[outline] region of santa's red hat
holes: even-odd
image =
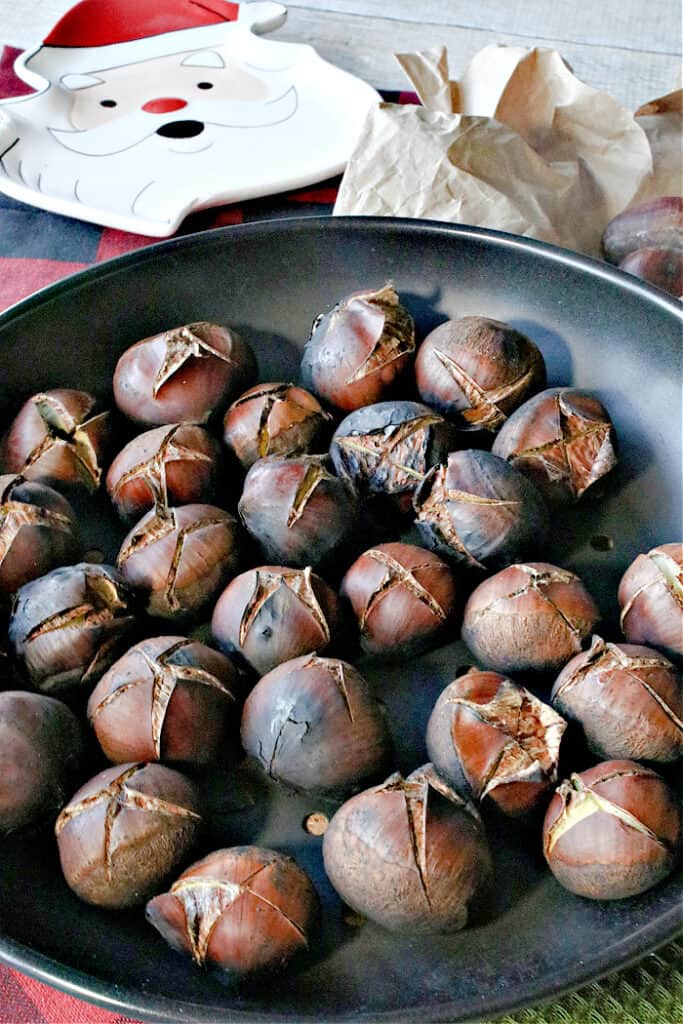
[[[144,38],[238,20],[238,4],[220,0],[149,0],[91,0],[82,0],[65,14],[44,39],[44,45],[62,47],[96,47],[123,43]]]

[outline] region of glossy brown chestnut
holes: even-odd
[[[309,948],[320,914],[319,901],[311,880],[292,858],[272,850],[251,846],[242,846],[215,851],[189,867],[172,886],[169,892],[158,895],[147,904],[146,917],[173,949],[193,958],[195,965],[219,969],[235,980],[283,968],[298,954]]]
[[[65,801],[83,753],[83,745],[80,725],[76,717],[62,702],[46,696],[20,691],[0,692],[0,835],[5,835],[29,826],[41,824],[58,813]]]
[[[16,594],[9,626],[9,639],[34,685],[40,690],[50,693],[95,684],[129,643],[135,624],[132,592],[120,574],[111,566],[87,563],[59,568],[22,586]]]
[[[119,515],[126,520],[137,519],[152,508],[164,510],[171,506],[209,502],[215,495],[218,475],[221,467],[220,449],[215,439],[202,427],[195,424],[174,424],[147,431],[137,436],[123,448],[112,462],[106,478],[107,491]]]
[[[427,649],[445,637],[445,632],[454,614],[457,591],[451,568],[434,554],[416,546],[397,542],[377,545],[362,554],[348,570],[341,584],[341,595],[349,600],[359,626],[362,648],[366,653],[404,655]]]
[[[289,457],[323,450],[325,428],[331,418],[314,396],[307,391],[290,383],[263,383],[251,388],[231,405],[225,416],[223,426],[223,441],[247,470],[258,459],[271,455]]]
[[[614,467],[617,461],[614,429],[608,413],[597,397],[587,392],[569,388],[553,388],[536,395],[515,411],[501,429],[493,445],[493,453],[507,460],[531,480],[550,503],[566,503],[580,498],[585,491]]]
[[[553,706],[567,718],[580,723],[590,750],[599,757],[664,762],[674,761],[683,755],[683,684],[680,674],[672,663],[657,651],[643,646],[608,643],[595,635],[590,650],[575,656],[564,668],[554,684],[551,697]]]
[[[272,778],[302,792],[336,795],[347,794],[386,772],[393,763],[393,748],[383,711],[363,677],[347,661],[306,655],[278,666],[260,680],[247,698],[242,717],[242,742],[245,750],[257,760]]]
[[[163,636],[146,639],[133,647],[112,666],[96,686],[88,701],[88,717],[106,757],[114,763],[137,761],[185,762],[199,765],[208,763],[227,752],[226,747],[236,745],[241,707],[239,678],[236,670],[227,657],[199,642],[177,636]]]
[[[683,298],[683,248],[676,249],[642,248],[629,253],[619,264],[620,269],[626,272],[638,277],[678,298]]]
[[[546,385],[546,371],[543,356],[532,340],[505,323],[482,316],[467,316],[460,319],[445,322],[431,332],[419,347],[415,364],[415,372],[418,391],[425,402],[453,420],[460,430],[483,430],[494,432],[500,428],[512,411]]]
[[[618,599],[621,611],[620,623],[623,634],[630,643],[651,645],[678,659],[683,658],[683,542],[660,545],[637,557],[624,574],[619,584]]]
[[[439,779],[431,764],[420,767],[405,779],[397,772],[380,785],[351,797],[334,815],[323,838],[323,854],[326,873],[338,894],[354,911],[393,931],[446,933],[456,931],[467,925],[473,905],[487,892],[492,872],[491,856],[477,810]]]
[[[413,319],[401,304],[393,286],[388,282],[382,289],[354,292],[339,302],[330,312],[320,315],[314,323],[311,335],[305,347],[301,367],[302,383],[326,402],[339,409],[349,411],[377,402],[388,396],[415,351],[415,332]]]
[[[322,654],[341,635],[342,618],[337,597],[333,590],[308,567],[302,570],[273,565],[265,565],[248,571],[236,577],[222,593],[214,609],[211,626],[213,635],[219,647],[227,653],[238,652],[258,674],[263,675],[281,663],[315,651]]]
[[[70,389],[56,389],[36,394],[26,401],[11,425],[0,450],[0,466],[7,473],[20,474],[28,480],[40,482],[59,489],[79,485],[92,493],[99,487],[106,453],[109,446],[111,432],[110,413],[98,409],[97,399],[89,393]]]
[[[637,205],[626,210],[610,221],[605,230],[602,241],[603,250],[607,259],[614,263],[619,263],[632,252],[643,248],[668,249],[683,249],[683,198],[679,196],[662,196]]]
[[[510,566],[481,583],[470,596],[464,612],[462,637],[477,661],[489,668],[504,674],[527,671],[557,671],[574,655],[581,650],[584,642],[591,635],[599,618],[598,609],[578,576],[564,569],[545,563],[528,563]]]
[[[169,509],[163,514],[149,511],[124,539],[116,562],[125,580],[145,595],[146,609],[149,615],[174,620],[195,617],[210,606],[237,568],[239,559],[240,530],[236,519],[224,510],[210,505],[192,504]]]
[[[417,529],[424,544],[443,556],[472,569],[483,570],[497,569],[530,556],[542,549],[549,530],[549,517],[545,503],[534,485],[504,460],[486,451],[466,450],[451,453],[445,464],[435,467],[426,476],[417,489],[414,498]]]
[[[250,346],[232,329],[208,322],[196,322],[174,328],[141,340],[126,350],[118,361],[113,378],[114,395],[118,408],[134,421],[152,425],[185,422],[202,423],[250,385],[256,376],[256,359]]]
[[[580,774],[575,774],[561,784],[548,807],[543,828],[544,855],[554,875],[564,887],[581,896],[601,900],[626,898],[646,891],[667,876],[674,866],[681,837],[681,812],[677,799],[661,777],[653,771],[631,760],[613,760],[599,764]]]
[[[77,558],[80,550],[77,525],[73,509],[67,500],[51,487],[13,475],[0,476],[0,593],[11,594],[25,583]]]
[[[354,411],[343,420],[335,432],[330,449],[330,455],[338,475],[359,496],[381,495],[390,498],[403,513],[411,511],[413,494],[428,470],[445,459],[457,442],[455,428],[427,406],[414,402],[396,401],[377,403]]]
[[[113,766],[99,773],[78,790],[57,818],[55,828],[62,870],[68,885],[83,901],[110,909],[118,909],[142,903],[160,888],[165,879],[186,859],[196,841],[201,821],[198,795],[193,784],[180,773],[163,765],[139,763]]]
[[[293,567],[324,567],[339,558],[355,539],[360,524],[357,504],[340,480],[329,471],[325,456],[308,455],[289,459],[271,456],[256,462],[247,474],[238,507],[239,514],[246,528],[259,544],[268,558]]]
[[[565,719],[525,688],[497,673],[472,669],[449,684],[439,697],[429,719],[426,738],[428,754],[437,771],[459,791],[481,801],[488,798],[505,814],[515,818],[527,816],[544,801],[548,792],[556,784],[561,741],[566,727]]]

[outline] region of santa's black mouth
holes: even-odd
[[[167,123],[156,130],[156,134],[165,138],[171,138],[175,139],[182,138],[191,138],[201,134],[205,126],[203,122],[192,120],[178,120]]]

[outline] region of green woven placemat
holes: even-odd
[[[529,1009],[497,1019],[496,1024],[683,1024],[683,940],[678,940],[649,955],[633,966],[611,975],[600,982],[592,983],[552,1003],[537,1009]]]

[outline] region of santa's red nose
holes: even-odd
[[[146,102],[142,107],[143,111],[155,114],[160,114],[167,113],[182,109],[187,105],[187,101],[177,98],[159,98]]]

